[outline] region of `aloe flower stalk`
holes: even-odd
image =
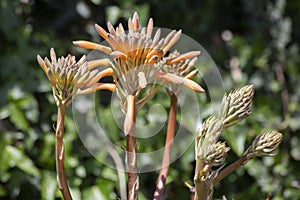
[[[283,136],[281,135],[283,134],[276,131],[270,130],[265,129],[256,137],[250,146],[243,154],[243,156],[233,163],[224,169],[212,180],[214,184],[219,183],[218,182],[241,166],[245,165],[247,162],[257,156],[273,156],[277,155],[274,153],[278,148],[280,143],[281,143]]]
[[[196,138],[195,145],[195,155],[196,165],[194,178],[195,188],[195,200],[209,199],[208,198],[212,193],[212,184],[209,183],[212,174],[211,169],[212,166],[217,166],[221,164],[225,158],[230,148],[226,147],[225,142],[219,142],[217,141],[219,137],[222,132],[222,119],[212,116],[205,120],[204,122],[200,131],[200,132]]]
[[[153,199],[156,200],[161,199],[163,194],[170,164],[172,148],[174,138],[176,122],[177,105],[178,101],[178,96],[180,92],[180,85],[171,84],[171,89],[166,89],[170,97],[170,108],[168,121],[168,125],[165,144],[163,157],[160,172],[158,177]],[[192,52],[187,55],[183,55],[182,57],[189,58],[179,62],[174,59],[180,60],[180,53],[175,50],[174,52],[170,53],[168,57],[163,58],[162,63],[162,71],[165,73],[175,74],[175,75],[186,78],[185,83],[189,82],[192,83],[188,86],[193,87],[193,81],[191,80],[198,72],[198,70],[194,68],[194,66],[197,60],[197,56],[199,55],[199,51]]]
[[[184,75],[173,73],[171,69],[167,71],[167,67],[195,57],[200,53],[199,51],[189,52],[182,54],[177,54],[171,58],[165,59],[171,48],[180,38],[181,34],[181,30],[178,31],[172,30],[165,38],[161,37],[161,30],[158,28],[154,34],[153,21],[150,17],[147,27],[140,28],[138,13],[134,13],[133,17],[128,19],[128,29],[127,33],[121,23],[115,29],[109,21],[107,24],[108,31],[98,25],[95,26],[98,33],[108,44],[108,46],[87,41],[74,41],[73,43],[78,46],[83,48],[100,51],[110,57],[111,61],[108,65],[114,70],[114,81],[116,85],[116,92],[121,106],[126,115],[124,123],[124,133],[127,139],[127,151],[133,156],[127,156],[127,162],[129,169],[129,189],[128,199],[137,199],[137,194],[138,178],[136,174],[136,166],[131,164],[135,162],[136,158],[134,154],[135,143],[135,118],[137,113],[156,92],[160,87],[162,83],[171,83],[177,85],[183,85],[188,87],[195,91],[200,92],[205,91],[197,83],[191,80],[192,74],[189,75],[182,71]],[[107,61],[108,57],[96,60],[90,61],[94,63]],[[129,147],[129,145],[134,145],[134,147]]]
[[[195,154],[196,166],[194,180],[196,190],[195,195],[195,199],[207,199],[212,193],[213,181],[217,176],[222,167],[215,171],[211,173],[211,166],[218,166],[222,164],[230,148],[226,146],[225,142],[219,142],[218,140],[223,130],[233,125],[247,117],[251,112],[251,107],[254,90],[252,85],[248,85],[239,89],[237,89],[224,96],[218,116],[212,116],[205,120],[202,126],[202,129],[199,133],[196,138],[195,145]]]
[[[212,195],[212,189],[214,181],[218,175],[219,171],[224,167],[222,166],[217,170],[213,172],[211,170],[211,166],[218,166],[222,164],[230,148],[226,146],[225,142],[218,141],[219,138],[223,130],[235,124],[249,116],[251,112],[252,98],[253,98],[254,90],[252,85],[248,85],[246,86],[232,91],[228,94],[224,95],[220,110],[219,116],[212,116],[205,120],[202,126],[202,129],[198,135],[197,135],[195,144],[196,166],[194,181],[196,188],[195,199],[207,199],[208,195]]]
[[[257,136],[249,147],[238,160],[225,167],[224,161],[227,153],[230,149],[225,143],[218,140],[223,130],[233,125],[247,117],[251,112],[251,107],[254,90],[252,85],[249,85],[232,91],[227,95],[225,94],[221,105],[219,114],[216,116],[212,116],[205,120],[199,133],[196,138],[195,146],[196,166],[194,179],[195,187],[195,194],[194,196],[195,200],[201,200],[212,199],[213,191],[213,186],[238,168],[246,164],[250,160],[257,156],[274,156],[276,150],[282,140],[282,134],[276,131],[268,130],[264,130],[261,134]],[[220,166],[216,170],[212,170],[212,166]]]
[[[113,91],[115,88],[115,84],[103,83],[97,83],[103,76],[111,76],[113,72],[112,69],[108,69],[101,71],[95,70],[92,65],[88,65],[85,55],[77,62],[74,56],[70,55],[56,59],[55,49],[51,48],[50,52],[51,62],[47,57],[43,60],[38,54],[37,59],[40,66],[46,74],[52,85],[53,95],[58,109],[57,114],[56,137],[56,165],[58,185],[61,192],[65,200],[71,200],[72,198],[66,178],[64,166],[64,144],[63,140],[64,132],[64,122],[66,109],[70,106],[76,95],[80,94],[84,94],[96,91],[96,90],[105,89]]]

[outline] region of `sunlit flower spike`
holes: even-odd
[[[66,106],[69,106],[74,98],[78,94],[85,94],[93,92],[97,90],[104,89],[114,91],[115,89],[115,84],[107,83],[97,83],[101,78],[107,76],[113,76],[113,71],[110,67],[102,71],[98,71],[97,69],[93,69],[95,64],[96,63],[92,63],[88,64],[86,60],[86,56],[83,56],[77,63],[75,57],[69,54],[67,57],[61,57],[57,59],[55,52],[51,47],[50,54],[51,62],[47,57],[43,59],[38,55],[37,58],[39,64],[43,70],[46,74],[52,85],[53,93],[55,100],[57,104],[62,104]]]
[[[153,20],[149,19],[147,27],[140,28],[138,13],[134,13],[133,17],[128,19],[128,31],[125,32],[123,25],[119,24],[115,29],[109,21],[107,24],[108,31],[98,25],[95,26],[98,33],[108,44],[108,46],[87,41],[74,41],[73,43],[78,46],[87,49],[100,51],[108,56],[106,58],[90,61],[88,65],[92,67],[101,66],[110,66],[114,72],[114,81],[116,85],[116,93],[123,110],[126,114],[124,122],[124,133],[126,137],[126,145],[127,151],[131,153],[127,158],[127,162],[129,170],[128,175],[128,199],[136,199],[138,188],[138,177],[136,173],[136,169],[135,146],[136,142],[135,133],[135,121],[137,113],[149,99],[153,96],[163,83],[169,83],[173,89],[178,89],[183,85],[197,92],[205,91],[195,82],[191,80],[197,73],[197,70],[193,70],[196,58],[200,53],[200,51],[193,51],[181,54],[177,51],[170,54],[171,49],[181,36],[181,30],[177,31],[173,30],[166,37],[162,37],[162,30],[157,28],[154,32]]]
[[[128,95],[138,96],[143,89],[148,89],[144,96],[136,101],[138,111],[148,99],[152,97],[159,87],[161,82],[169,82],[173,84],[186,86],[197,92],[205,91],[195,82],[189,79],[196,75],[197,70],[191,71],[192,67],[196,60],[194,60],[200,53],[200,51],[194,51],[181,54],[179,52],[168,55],[171,48],[180,38],[181,34],[181,30],[178,31],[172,30],[165,38],[161,37],[161,30],[157,29],[154,34],[153,20],[150,18],[147,27],[140,28],[138,14],[134,13],[133,17],[128,20],[128,31],[126,32],[121,23],[115,29],[109,21],[107,25],[108,32],[103,28],[96,24],[95,26],[98,33],[110,45],[107,46],[87,41],[74,41],[73,43],[78,46],[83,48],[100,51],[110,56],[113,61],[110,64],[114,71],[114,76],[117,86],[116,90],[121,103],[124,110],[126,110],[126,99]],[[94,63],[98,62],[107,64],[108,58],[90,61]],[[150,82],[152,86],[149,88],[145,88]]]

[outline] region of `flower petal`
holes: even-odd
[[[148,23],[147,30],[147,37],[150,38],[151,38],[152,33],[153,29],[153,20],[154,19],[150,18]]]
[[[198,74],[198,70],[196,69],[190,72],[190,73],[185,76],[186,77],[184,78],[191,79],[197,75]]]
[[[108,33],[100,26],[96,24],[95,23],[95,27],[98,33],[103,39],[107,40],[108,36]]]
[[[109,54],[114,58],[118,58],[127,59],[127,55],[126,54],[119,51],[114,51],[111,53]]]
[[[179,39],[181,35],[182,31],[180,30],[179,30],[170,41],[171,42],[167,42],[169,43],[164,47],[163,52],[166,53],[170,50],[170,49]]]
[[[189,79],[178,76],[174,74],[168,73],[158,73],[157,72],[156,77],[172,83],[178,85],[182,84],[187,87],[197,92],[204,92],[204,90],[200,85],[193,81]]]
[[[95,43],[81,40],[79,41],[73,41],[73,44],[80,47],[88,49],[97,50],[101,51],[107,54],[110,54],[112,51],[110,47],[105,46]]]
[[[48,68],[45,63],[44,61],[40,56],[39,54],[37,57],[37,60],[40,66],[47,75],[48,72]]]
[[[111,83],[96,83],[98,84],[93,85],[95,86],[89,87],[86,89],[80,90],[76,93],[81,94],[88,94],[94,92],[98,90],[108,90],[112,92],[114,92],[116,88],[116,85]]]
[[[100,59],[88,61],[88,70],[91,70],[99,66],[104,66],[106,67],[110,65],[110,59],[106,58],[102,59]]]
[[[57,62],[56,55],[53,47],[52,49],[51,47],[50,51],[50,55],[52,62]]]
[[[187,87],[197,92],[205,92],[205,91],[199,84],[192,80],[185,78],[184,77],[184,82],[183,84]]]
[[[129,95],[126,97],[127,105],[126,114],[124,124],[124,133],[126,137],[130,132],[133,127],[134,122],[135,108],[135,97],[133,95]]]
[[[156,73],[156,77],[160,79],[162,79],[168,82],[170,82],[176,84],[183,84],[184,82],[184,78],[181,77],[174,74],[169,73],[165,73],[159,72],[160,73]]]
[[[189,59],[191,59],[197,56],[202,52],[198,51],[190,51],[192,52],[188,52],[177,57],[169,59],[166,62],[166,64],[170,65],[176,63]]]

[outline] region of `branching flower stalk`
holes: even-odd
[[[199,55],[200,51],[193,51],[181,54],[165,59],[170,49],[179,39],[181,35],[181,30],[178,31],[172,30],[165,38],[161,37],[161,31],[159,28],[153,36],[153,20],[149,18],[148,27],[140,28],[138,13],[134,13],[133,17],[128,20],[128,30],[126,33],[121,23],[115,29],[110,22],[107,23],[108,33],[105,29],[98,25],[95,26],[98,33],[110,45],[107,46],[87,41],[74,41],[73,43],[78,46],[83,48],[100,51],[110,57],[108,58],[102,58],[97,60],[89,61],[92,66],[102,66],[111,67],[114,72],[113,78],[116,85],[116,93],[122,108],[125,114],[124,127],[124,134],[126,137],[126,146],[128,152],[127,159],[129,181],[128,184],[128,200],[137,199],[138,182],[138,178],[137,174],[133,175],[133,173],[137,173],[136,168],[135,143],[136,145],[135,130],[135,119],[138,112],[155,93],[160,87],[162,83],[169,83],[177,85],[183,85],[197,92],[204,90],[195,82],[186,77],[172,73],[172,70],[166,70],[166,66],[168,66],[185,61]]]
[[[234,171],[241,166],[245,165],[249,161],[255,157],[258,156],[274,156],[275,154],[275,150],[279,148],[278,147],[281,142],[283,137],[282,134],[276,131],[270,130],[263,130],[262,133],[257,136],[254,140],[251,146],[244,152],[243,156],[233,163],[231,164],[227,167],[223,169],[213,181],[213,184],[217,184],[219,182],[228,175]]]
[[[74,56],[70,55],[57,59],[53,47],[50,51],[51,62],[48,58],[42,59],[38,54],[37,59],[39,64],[47,76],[52,85],[54,99],[58,109],[57,114],[56,137],[56,165],[58,185],[64,199],[71,200],[72,198],[66,178],[64,166],[64,122],[66,111],[78,94],[86,94],[103,89],[115,91],[122,109],[125,114],[124,127],[124,134],[126,138],[128,181],[128,200],[138,200],[139,181],[136,156],[136,117],[138,112],[164,83],[170,86],[167,90],[170,97],[170,109],[166,141],[162,163],[153,199],[162,199],[171,159],[172,145],[174,139],[178,98],[182,85],[196,92],[204,92],[200,85],[191,80],[199,71],[192,70],[200,51],[192,51],[182,54],[176,50],[170,53],[171,49],[181,36],[181,30],[177,31],[173,30],[166,37],[162,37],[160,28],[153,32],[153,21],[150,17],[147,27],[140,28],[138,14],[134,13],[133,17],[128,20],[128,29],[126,33],[121,23],[115,29],[109,21],[107,25],[108,31],[98,25],[95,26],[98,33],[107,42],[108,46],[86,41],[73,41],[75,45],[83,48],[100,51],[108,56],[105,58],[101,58],[87,62],[85,55],[77,62]],[[249,85],[231,92],[224,96],[218,115],[209,117],[203,124],[202,129],[198,134],[195,141],[195,154],[196,166],[194,179],[195,189],[195,200],[203,200],[212,199],[214,185],[241,166],[246,164],[250,160],[257,156],[274,156],[282,139],[282,134],[276,131],[266,130],[256,137],[250,146],[237,161],[225,167],[224,160],[230,148],[226,146],[226,142],[217,141],[224,130],[249,116],[251,112],[251,107],[254,91],[253,86]],[[115,83],[98,83],[100,79],[106,76],[112,76]],[[106,67],[101,71],[95,68]],[[213,167],[218,167],[214,171]]]
[[[103,76],[111,76],[113,71],[109,69],[101,71],[95,70],[86,62],[86,58],[84,55],[77,63],[74,56],[69,55],[66,57],[56,58],[55,49],[51,48],[50,52],[51,62],[47,57],[43,60],[38,54],[37,59],[39,64],[47,76],[52,85],[53,95],[58,109],[57,114],[56,137],[56,166],[58,186],[65,200],[71,200],[72,198],[66,178],[64,164],[64,143],[63,139],[64,135],[64,122],[66,110],[70,106],[76,95],[81,94],[86,94],[97,90],[104,89],[114,91],[116,85],[107,83],[97,83]]]
[[[158,200],[162,198],[170,165],[171,158],[172,146],[174,138],[176,123],[176,118],[178,98],[180,94],[181,89],[182,89],[180,85],[175,85],[171,85],[171,90],[167,89],[168,94],[170,98],[170,108],[168,121],[168,125],[165,143],[164,147],[164,151],[163,158],[159,175],[157,181],[156,188],[153,197],[154,200]],[[190,79],[197,75],[198,70],[194,68],[197,58],[198,54],[196,54],[192,57],[181,62],[169,65],[165,64],[167,60],[171,60],[179,56],[181,54],[177,51],[174,51],[167,57],[163,59],[162,64],[162,69],[166,72],[170,72],[170,73]],[[201,92],[205,92],[202,89]]]
[[[219,115],[217,116],[212,116],[203,123],[202,129],[196,138],[195,146],[196,158],[196,167],[194,180],[196,191],[195,196],[195,200],[203,200],[212,199],[213,191],[213,186],[219,182],[225,177],[234,171],[239,167],[246,164],[250,160],[257,156],[271,156],[275,155],[274,152],[278,147],[282,139],[282,134],[278,132],[270,130],[266,130],[256,137],[250,147],[246,150],[241,158],[224,168],[225,164],[222,164],[230,148],[226,146],[225,142],[218,141],[218,139],[223,130],[246,118],[251,112],[251,107],[254,90],[252,84],[239,89],[235,90],[224,96]],[[215,171],[211,171],[213,166],[220,166]]]

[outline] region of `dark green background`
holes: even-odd
[[[221,198],[223,194],[229,199],[266,199],[268,194],[276,199],[300,199],[300,139],[299,132],[300,126],[299,51],[300,29],[300,1],[294,0],[268,0],[196,1],[168,0],[138,1],[130,0],[118,1],[96,0],[0,0],[0,7],[0,171],[0,199],[61,199],[56,182],[54,150],[55,140],[54,132],[52,127],[56,118],[56,108],[53,101],[50,84],[35,60],[38,54],[49,57],[49,48],[54,47],[59,57],[71,53],[78,57],[87,52],[79,49],[72,45],[73,40],[84,39],[96,42],[101,41],[94,29],[94,22],[104,27],[108,19],[115,25],[119,22],[126,22],[135,10],[140,14],[141,23],[145,25],[147,17],[153,17],[155,26],[173,29],[182,29],[184,33],[196,40],[206,49],[221,71],[226,90],[254,83],[255,91],[252,115],[243,122],[225,132],[224,136],[233,150],[228,157],[228,162],[234,161],[262,128],[271,128],[279,130],[284,136],[278,155],[273,158],[255,159],[222,181],[215,189],[215,198]],[[101,195],[107,199],[116,199],[118,195],[118,179],[116,171],[100,163],[86,151],[78,137],[70,111],[66,120],[66,172],[74,199],[100,199]],[[184,181],[193,179],[193,148],[171,165],[166,194],[166,199],[189,199],[189,189],[184,186]],[[102,91],[98,111],[113,140],[125,144],[121,132],[114,124],[107,102],[107,94]],[[140,199],[151,199],[155,184],[157,172],[141,174]],[[139,145],[140,150],[151,150],[164,144],[163,134]],[[168,106],[168,100],[156,98],[151,101]],[[202,107],[210,106],[208,96],[203,95]],[[231,40],[224,40],[221,33],[233,33]],[[81,8],[82,5],[90,11],[86,16]],[[147,112],[143,110],[140,115],[142,119]],[[233,61],[239,61],[236,69]],[[232,75],[238,70],[240,76]]]

